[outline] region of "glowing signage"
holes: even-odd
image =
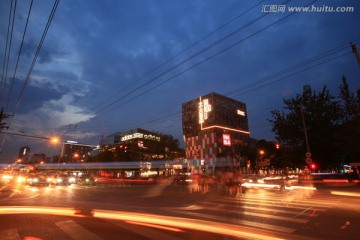
[[[223,145],[226,146],[231,146],[231,139],[230,134],[225,134],[224,132],[223,137]]]
[[[199,111],[199,124],[200,124],[204,123],[207,118],[208,120],[208,113],[211,112],[212,108],[212,107],[209,103],[208,99],[201,100],[201,97],[200,100],[198,107]]]
[[[151,140],[160,141],[160,137],[150,134],[147,134],[139,133],[137,131],[137,133],[125,135],[122,138],[121,136],[121,141],[126,141],[134,139],[144,139]]]
[[[245,116],[245,112],[241,110],[237,110],[237,114],[243,116]]]

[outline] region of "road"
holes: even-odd
[[[186,185],[144,184],[129,185],[125,184],[104,184],[93,186],[42,186],[36,187],[14,184],[7,184],[0,187],[0,220],[0,239],[154,239],[342,239],[359,239],[360,219],[360,209],[359,200],[360,186],[317,186],[317,190],[300,189],[282,192],[278,190],[264,189],[250,189],[241,197],[227,196],[213,185],[208,193],[190,193]]]

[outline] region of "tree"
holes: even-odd
[[[357,90],[356,94],[350,92],[345,76],[343,76],[342,80],[342,84],[340,87],[340,96],[339,94],[341,109],[341,117],[339,125],[337,126],[336,141],[336,145],[340,150],[338,154],[340,159],[345,163],[353,162],[358,161],[360,153],[360,143],[359,139],[360,133],[360,89]]]
[[[343,82],[340,88],[340,97],[333,97],[325,85],[320,92],[313,91],[310,85],[304,86],[302,94],[297,94],[294,98],[288,99],[284,99],[285,110],[272,110],[273,119],[269,120],[272,125],[272,129],[275,134],[277,139],[282,145],[287,147],[287,156],[295,166],[300,167],[305,166],[305,153],[307,150],[305,139],[305,130],[308,136],[310,150],[313,159],[321,169],[338,167],[340,163],[348,160],[350,155],[357,151],[358,141],[355,141],[355,137],[360,135],[353,130],[359,128],[359,89],[356,97],[350,92],[345,79],[343,77]],[[307,128],[304,130],[303,119]],[[355,133],[351,134],[352,130]]]

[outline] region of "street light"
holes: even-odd
[[[55,144],[59,143],[59,138],[55,137],[52,137],[51,140],[51,142]]]

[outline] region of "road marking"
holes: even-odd
[[[63,221],[54,223],[60,228],[60,229],[69,235],[72,239],[77,240],[84,240],[82,239],[91,240],[101,240],[103,239],[78,224],[72,220],[67,220],[69,221]]]
[[[268,212],[279,213],[290,214],[294,215],[295,214],[298,216],[311,216],[315,217],[319,214],[305,213],[307,211],[313,210],[313,208],[308,208],[303,211],[299,213],[299,211],[287,210],[280,209],[276,208],[258,207],[246,206],[234,206],[226,205],[220,206],[218,205],[214,207],[204,207],[207,209],[215,211],[229,211],[233,212],[233,210],[234,208],[239,209],[247,209],[256,210],[264,212]],[[201,202],[201,204],[210,205],[215,205],[211,202]],[[224,209],[224,207],[226,207],[226,206],[232,208],[228,210]],[[199,206],[199,209],[201,209],[201,206]]]
[[[231,219],[223,217],[216,216],[208,214],[199,213],[193,212],[187,212],[176,210],[174,210],[170,208],[171,209],[166,209],[169,211],[181,214],[184,214],[192,216],[201,217],[201,218],[215,220],[223,223],[225,222],[229,222],[233,224],[237,224],[240,225],[253,227],[280,232],[287,233],[292,233],[297,229],[284,227],[277,225],[267,224],[250,221],[235,219]]]
[[[321,206],[317,207],[309,205],[305,205],[301,207],[299,206],[292,206],[295,204],[285,204],[278,202],[268,201],[272,203],[259,202],[255,202],[243,201],[244,204],[248,205],[263,206],[267,206],[283,208],[292,209],[304,209],[304,207],[309,207],[316,208],[317,211],[325,211],[327,210],[322,208],[328,208],[325,206]],[[233,203],[233,201],[230,201],[225,199],[220,202],[223,202],[224,200],[229,203]],[[221,200],[217,200],[215,201],[219,201]]]
[[[21,240],[21,239],[16,228],[11,228],[9,229],[5,229],[7,230],[0,231],[0,236],[2,240]]]

